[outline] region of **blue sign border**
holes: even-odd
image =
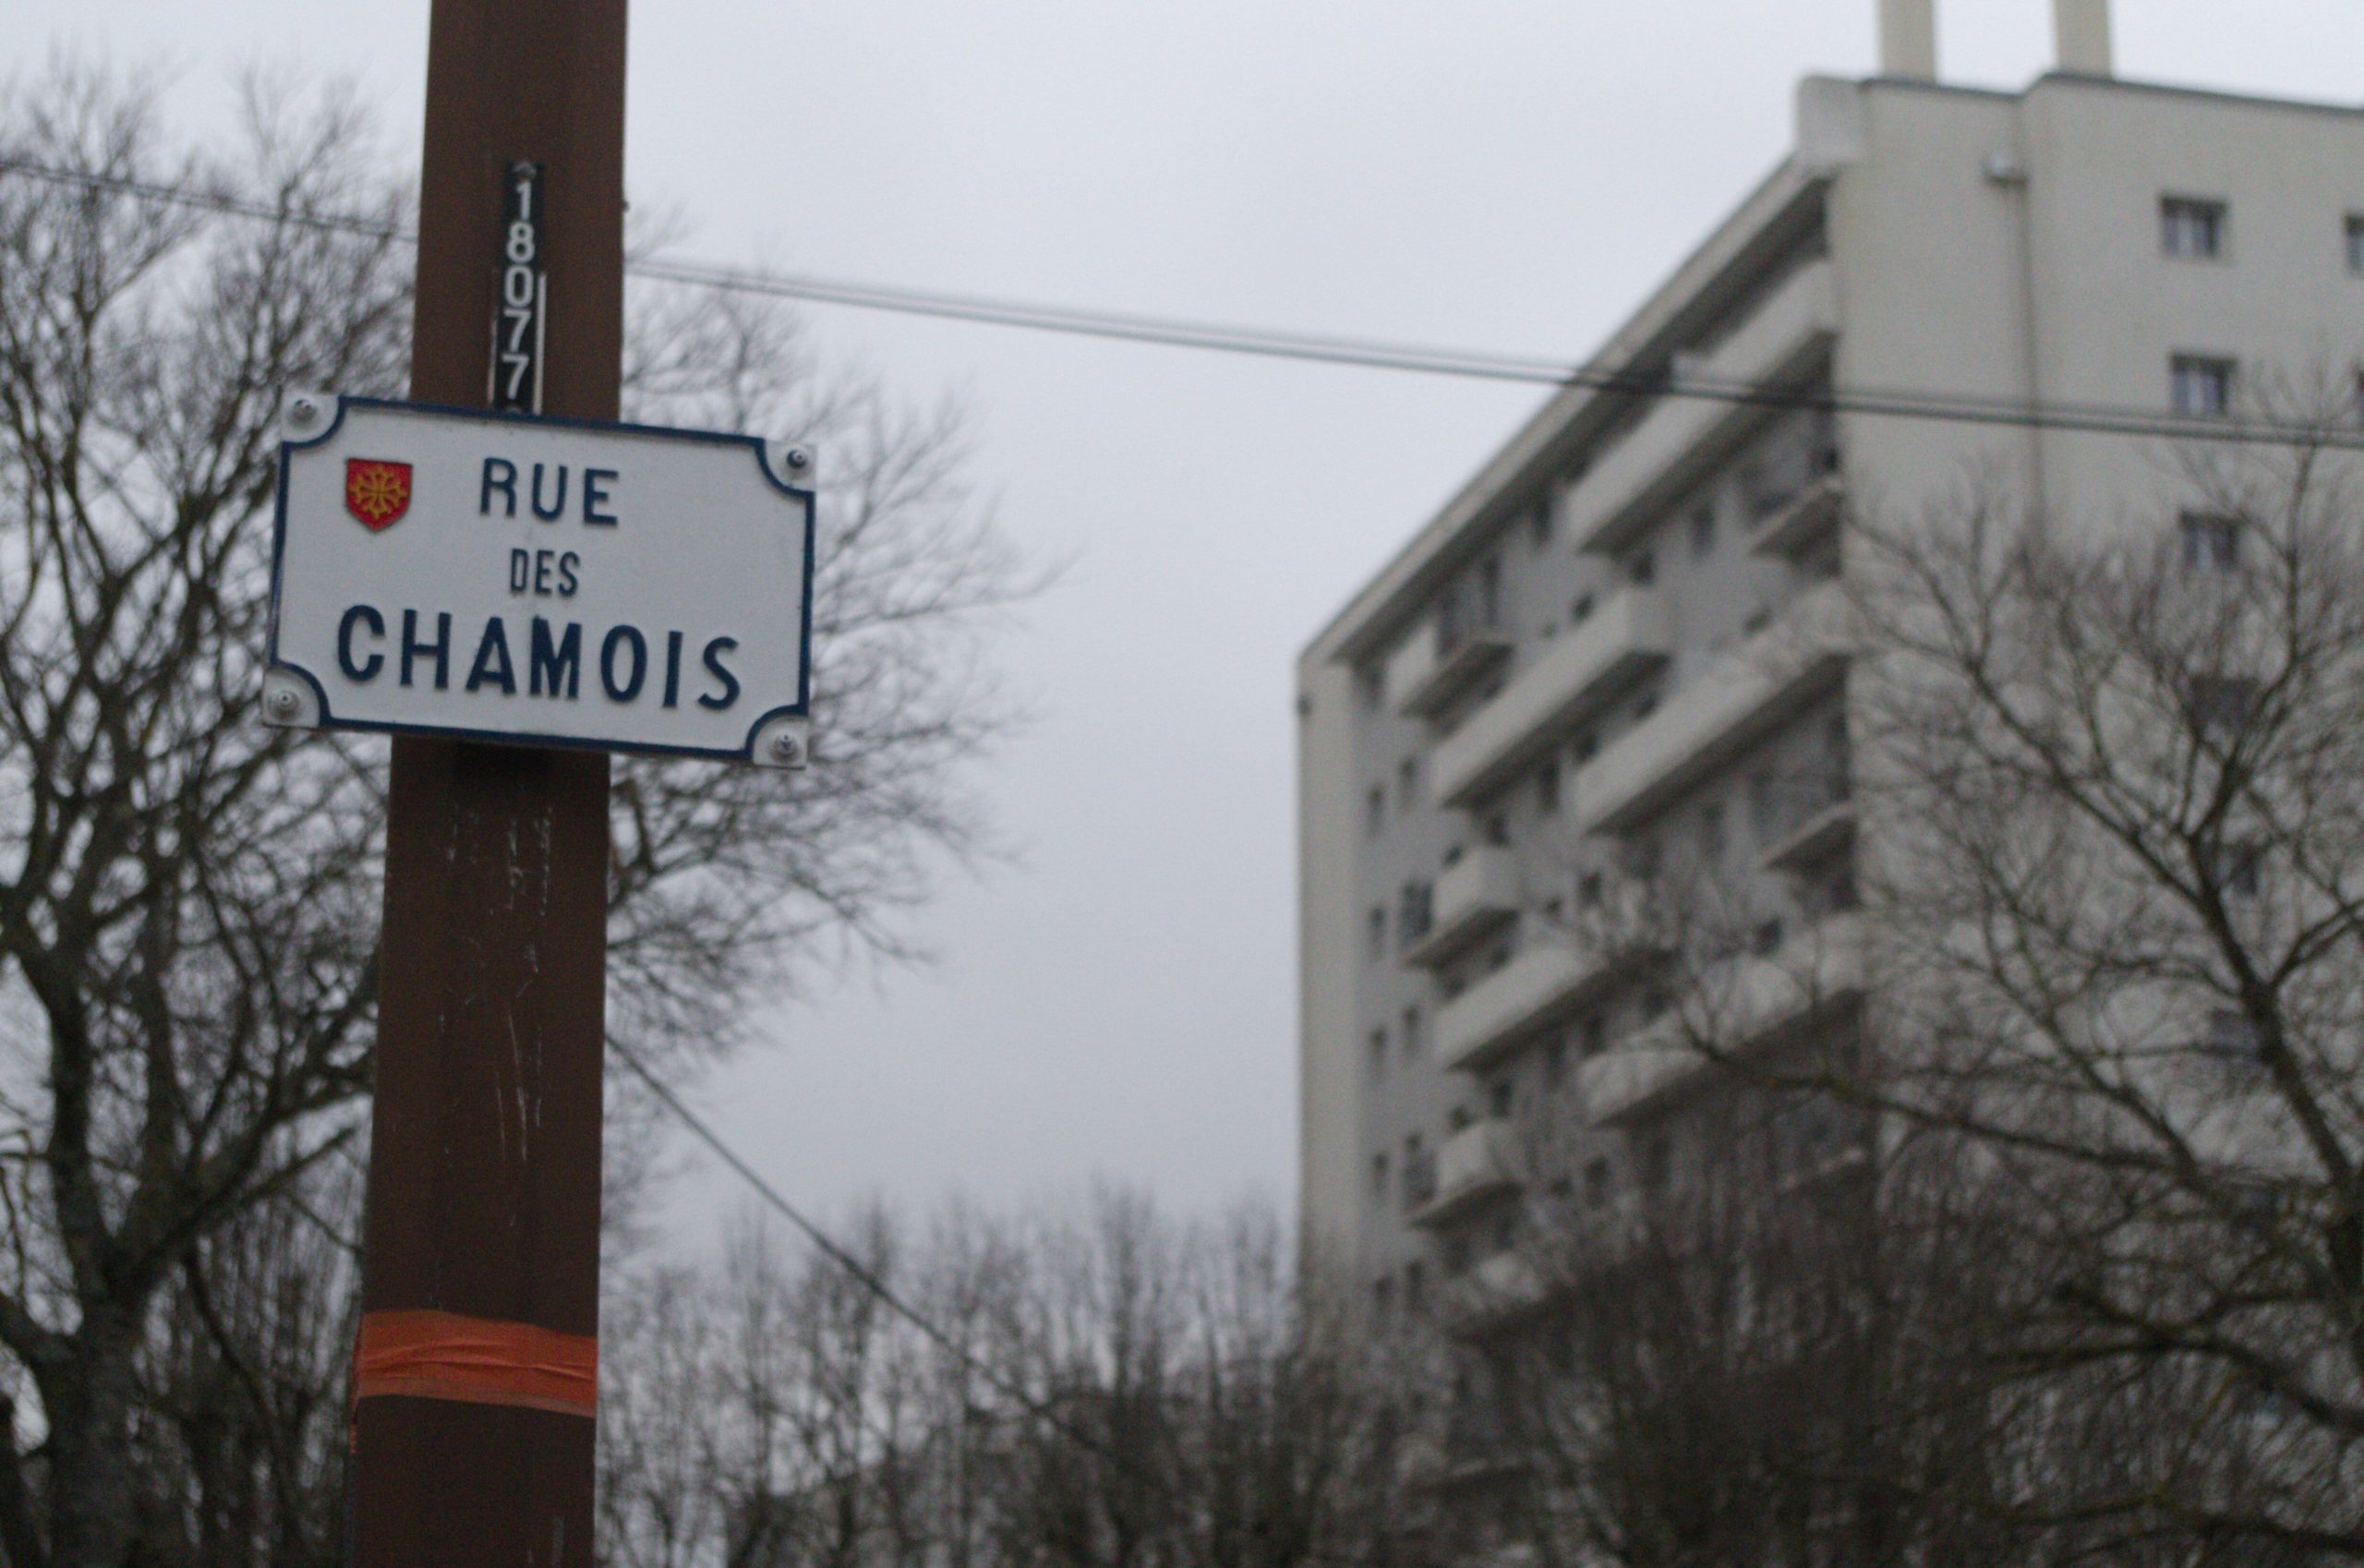
[[[266,670],[283,670],[302,678],[311,688],[319,706],[319,729],[356,732],[423,735],[543,748],[753,762],[754,736],[778,718],[810,718],[811,645],[817,534],[816,491],[786,480],[773,471],[766,440],[748,435],[337,394],[335,413],[318,434],[300,440],[283,439],[279,444],[266,648]],[[348,408],[382,409],[471,422],[647,436],[748,448],[766,481],[802,504],[804,532],[798,691],[794,704],[773,707],[755,718],[741,748],[732,750],[542,735],[481,729],[336,718],[320,680],[305,668],[281,659],[278,647],[290,460],[296,451],[325,442],[338,430]]]

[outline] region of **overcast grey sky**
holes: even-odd
[[[955,1188],[995,1204],[1113,1176],[1196,1209],[1248,1190],[1291,1198],[1296,1114],[1291,660],[1305,639],[1538,402],[1530,390],[1254,361],[814,308],[817,342],[921,399],[951,390],[975,408],[980,480],[1019,540],[1079,563],[999,650],[1012,682],[1043,717],[982,781],[1023,863],[974,881],[953,874],[925,924],[942,966],[855,983],[767,1021],[769,1043],[699,1085],[696,1097],[783,1190],[826,1212],[870,1192],[923,1203]],[[640,0],[632,37],[629,178],[635,198],[674,204],[695,223],[684,253],[877,282],[1579,358],[1784,151],[1796,78],[1870,69],[1874,0],[1517,0],[860,1],[826,6],[737,0]],[[174,64],[189,114],[219,112],[232,70],[260,57],[353,75],[383,104],[389,144],[416,157],[427,0],[9,0],[0,10],[0,59],[34,64],[53,43]],[[2120,70],[2129,76],[2334,100],[2364,99],[2364,5],[2348,0],[2117,0]],[[1941,28],[1948,78],[2016,87],[2044,66],[2049,0],[1952,0]],[[713,1210],[730,1189],[709,1175],[686,1185],[683,1210]]]

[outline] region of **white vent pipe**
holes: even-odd
[[[2114,69],[2109,0],[2055,0],[2054,9],[2058,66],[2066,72],[2100,77],[2111,76]]]
[[[1934,79],[1937,74],[1936,0],[1878,0],[1879,70],[1883,76]]]

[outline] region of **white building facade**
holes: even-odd
[[[2364,111],[2138,84],[2109,76],[2107,18],[2099,0],[2063,0],[2061,69],[2012,94],[1936,83],[1927,0],[1883,0],[1884,76],[1801,84],[1794,150],[1607,344],[1594,363],[1625,379],[1556,394],[1343,610],[1299,659],[1301,1195],[1306,1258],[1383,1312],[1514,1267],[1523,1186],[1537,1177],[1514,1129],[1539,1105],[1566,1123],[1568,1197],[1610,1211],[1684,1159],[1683,1103],[1705,1067],[1695,1052],[1652,1045],[1670,1002],[1637,966],[1574,937],[1637,874],[1684,855],[1733,889],[1766,976],[1731,975],[1746,1031],[1844,1028],[1860,994],[1848,649],[1833,629],[1854,545],[1843,517],[1908,518],[1996,488],[2039,513],[2105,515],[2176,532],[2201,503],[2161,441],[2010,418],[2012,409],[2118,409],[2208,421],[2272,383],[2352,388],[2364,341]],[[1994,420],[1903,416],[1865,407],[1861,394],[1912,394],[1987,405]],[[1650,393],[1666,378],[1676,387],[1762,389],[1755,400]],[[1814,971],[1811,997],[1774,977]]]

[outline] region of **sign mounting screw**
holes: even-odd
[[[772,744],[772,751],[776,759],[784,764],[793,764],[799,759],[801,747],[797,737],[791,734],[784,734],[776,738]]]
[[[317,401],[308,395],[299,395],[291,400],[288,410],[288,417],[291,424],[300,427],[309,426],[316,421],[320,414],[320,408]]]
[[[792,471],[802,472],[811,466],[812,461],[811,453],[803,447],[789,447],[783,454],[786,464]]]
[[[299,700],[296,693],[283,689],[271,694],[268,700],[269,708],[274,714],[283,718],[295,717],[299,706]]]

